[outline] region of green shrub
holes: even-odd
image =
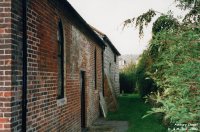
[[[131,63],[133,64],[131,64],[126,67],[121,71],[120,72],[120,89],[124,91],[126,93],[133,93],[135,89],[136,85],[136,73],[135,64]]]
[[[149,76],[148,74],[147,76],[147,71],[149,71],[149,69],[152,64],[152,59],[147,53],[147,51],[144,51],[140,58],[139,62],[136,69],[136,74],[137,80],[136,85],[137,83],[137,90],[138,90],[140,95],[142,98],[151,93],[151,92],[156,90],[156,88],[153,81]]]
[[[189,27],[184,27],[177,30],[173,30],[163,31],[157,34],[151,42],[150,47],[156,45],[158,46],[157,57],[154,58],[154,62],[150,69],[148,74],[156,83],[159,88],[158,92],[154,93],[152,100],[155,100],[157,103],[161,104],[160,107],[154,108],[148,114],[157,113],[164,113],[164,118],[172,123],[198,123],[200,119],[200,87],[200,38],[199,26],[197,29],[194,25],[193,28]],[[152,53],[152,49],[151,51],[149,47],[149,53]]]
[[[152,33],[155,35],[160,32],[165,30],[165,31],[174,28],[172,29],[177,29],[179,25],[179,23],[176,19],[171,16],[165,15],[160,16],[154,23],[153,22]]]

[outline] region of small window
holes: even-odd
[[[63,26],[61,20],[60,20],[58,24],[58,30],[57,34],[58,44],[58,97],[56,98],[60,99],[64,98],[64,41]]]
[[[109,67],[109,74],[113,73],[112,72],[112,68],[111,70],[112,67],[112,64],[110,62]]]
[[[116,64],[117,58],[116,53],[114,56],[114,61]]]
[[[94,56],[94,69],[95,71],[94,72],[95,76],[94,74],[95,78],[94,77],[95,80],[95,89],[97,89],[97,52],[95,47]]]

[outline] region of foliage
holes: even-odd
[[[152,29],[152,33],[155,35],[160,32],[164,30],[168,30],[174,28],[172,29],[177,29],[178,26],[179,28],[179,23],[176,19],[171,16],[165,15],[161,16],[154,22]]]
[[[124,22],[124,27],[131,23],[132,23],[136,22],[135,26],[136,25],[137,28],[138,26],[139,30],[140,38],[143,34],[143,27],[144,25],[147,26],[149,22],[150,23],[152,19],[156,14],[155,11],[150,9],[148,12],[144,13],[138,17],[136,18],[128,19],[125,21]]]
[[[153,36],[148,48],[143,54],[137,69],[137,74],[141,81],[138,78],[140,86],[146,81],[145,78],[150,78],[156,85],[158,89],[157,91],[149,95],[149,98],[157,103],[157,107],[152,108],[152,110],[148,112],[148,115],[154,113],[163,113],[165,120],[168,120],[172,123],[198,123],[200,120],[200,74],[200,56],[199,58],[200,50],[200,24],[199,26],[200,18],[200,0],[175,0],[176,5],[183,10],[189,10],[189,11],[181,22],[178,22],[178,19],[173,17],[173,14],[164,14],[153,10],[149,10],[148,12],[143,14],[138,17],[124,22],[125,26],[132,23],[136,22],[136,27],[138,27],[140,36],[144,35],[143,34],[143,27],[150,23],[153,17],[159,14],[161,16],[154,22],[152,32],[153,32]],[[147,63],[150,61],[152,63]]]
[[[152,60],[150,56],[147,53],[147,51],[144,51],[140,59],[136,69],[137,83],[137,88],[141,97],[145,97],[147,95],[151,93],[151,92],[156,90],[156,88],[153,81],[152,80],[146,73],[149,69],[152,64]]]
[[[124,21],[124,27],[130,24],[134,24],[135,22],[135,26],[139,29],[139,34],[141,38],[143,36],[143,32],[144,26],[146,26],[152,21],[154,16],[160,15],[161,17],[153,24],[155,28],[153,29],[158,29],[159,32],[159,29],[166,28],[170,27],[171,24],[174,28],[174,26],[176,27],[178,23],[178,19],[173,17],[174,16],[170,13],[166,14],[156,11],[152,9],[150,9],[150,10],[137,17],[131,18],[133,19],[128,19]],[[184,10],[188,9],[190,11],[183,17],[185,18],[181,21],[186,24],[190,23],[194,23],[198,24],[200,21],[200,0],[175,0],[176,6],[179,7]],[[154,33],[158,31],[157,30],[153,30]],[[169,12],[171,12],[170,10]],[[166,19],[163,19],[164,18]]]
[[[165,114],[165,119],[169,119],[173,123],[197,123],[200,119],[200,74],[200,42],[200,32],[199,27],[194,28],[188,27],[183,27],[177,30],[171,30],[163,31],[156,35],[152,40],[150,44],[150,47],[153,47],[153,45],[158,45],[158,51],[154,62],[149,71],[150,76],[156,83],[159,88],[159,90],[155,95],[150,97],[158,103],[162,105],[157,108],[153,108],[152,111],[149,111],[149,114],[156,113],[160,112]],[[152,49],[149,47],[148,52],[152,54]]]
[[[200,1],[198,0],[175,0],[176,3],[177,1],[177,6],[184,10],[187,9],[192,9],[196,7],[199,7],[200,5]]]
[[[118,100],[119,104],[119,109],[115,112],[109,112],[108,115],[108,120],[115,120],[128,121],[129,125],[128,128],[128,132],[165,132],[167,131],[165,127],[161,124],[162,120],[162,118],[158,115],[152,115],[146,118],[142,119],[142,117],[146,112],[150,110],[151,106],[148,104],[144,103],[144,101],[136,94],[125,94],[121,96],[120,96]]]
[[[177,2],[177,7],[182,8],[180,9],[184,10],[188,9],[189,11],[185,16],[183,20],[184,23],[199,23],[200,21],[200,1],[198,0],[175,0],[176,4]]]
[[[135,65],[136,64],[132,63],[130,64],[121,71],[120,72],[120,89],[124,89],[122,90],[126,93],[130,93],[134,92],[136,85],[136,70]]]

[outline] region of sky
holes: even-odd
[[[140,54],[144,51],[143,50],[147,48],[148,43],[151,37],[151,23],[144,31],[145,33],[143,39],[139,39],[138,30],[133,26],[126,27],[123,31],[123,22],[127,19],[131,18],[136,17],[149,10],[149,9],[153,9],[160,12],[166,13],[170,9],[174,9],[174,3],[173,5],[174,0],[68,0],[68,1],[82,17],[86,22],[99,30],[107,35],[113,44],[118,50],[122,55],[127,54]]]

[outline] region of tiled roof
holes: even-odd
[[[95,32],[103,41],[107,42],[113,51],[114,52],[119,56],[121,55],[114,45],[112,43],[108,37],[103,33],[97,29],[92,26],[91,27]]]

